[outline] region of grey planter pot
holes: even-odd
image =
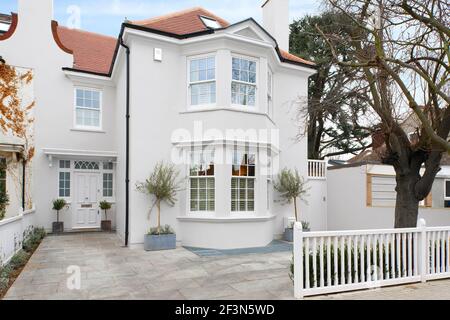
[[[63,233],[64,231],[64,223],[62,222],[53,222],[52,227],[52,232],[56,234]]]
[[[111,221],[107,220],[103,220],[105,221],[101,221],[101,230],[107,232],[111,232],[112,230],[112,225]]]
[[[288,242],[293,242],[293,230],[295,229],[291,228],[286,228],[284,234],[284,240]]]
[[[176,235],[174,234],[170,234],[166,235],[145,235],[144,238],[144,249],[147,251],[152,251],[169,250],[176,249]]]

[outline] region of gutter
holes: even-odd
[[[130,181],[129,177],[130,157],[130,139],[129,135],[130,129],[130,48],[125,44],[123,40],[123,36],[121,34],[120,41],[120,46],[124,47],[126,51],[126,165],[125,184],[126,184],[125,197],[125,246],[128,246],[129,242],[129,197]]]

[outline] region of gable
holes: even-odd
[[[245,37],[254,39],[260,41],[264,41],[252,28],[249,27],[245,28],[234,33],[237,35],[239,35]]]

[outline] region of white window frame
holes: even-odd
[[[217,166],[215,156],[215,151],[214,154],[214,175],[210,176],[191,176],[191,164],[192,154],[201,154],[206,152],[210,152],[210,150],[202,150],[190,150],[187,152],[188,160],[189,158],[187,169],[188,174],[187,185],[187,210],[188,214],[198,216],[211,216],[215,214],[217,207],[216,208],[217,202]],[[207,180],[212,178],[214,181],[214,212],[208,209],[204,211],[198,210],[200,211],[192,211],[191,204],[191,179],[200,179],[198,178]],[[205,185],[207,186],[207,181]],[[206,191],[208,189],[206,186]],[[207,197],[208,200],[208,194]]]
[[[114,163],[106,161],[102,161],[100,165],[101,177],[102,181],[101,186],[102,184],[101,193],[102,199],[106,200],[109,202],[115,202],[115,172],[115,168]],[[103,187],[104,179],[104,174],[112,174],[112,195],[110,196],[104,196],[104,185]],[[105,163],[111,163],[112,165],[112,169],[105,169],[104,166]]]
[[[258,91],[259,87],[260,67],[259,63],[260,63],[259,59],[254,57],[248,56],[232,53],[231,56],[231,70],[228,72],[231,72],[231,78],[230,89],[231,97],[230,95],[231,101],[231,106],[237,108],[244,110],[252,110],[254,111],[258,109],[259,103]],[[233,80],[233,58],[241,59],[250,61],[256,63],[256,82],[252,83],[243,81]],[[233,99],[232,84],[234,83],[253,86],[255,87],[255,106],[249,105],[245,105],[233,103]]]
[[[58,198],[64,199],[69,203],[70,203],[73,196],[73,185],[74,173],[73,175],[74,167],[74,162],[70,160],[64,159],[58,159],[57,162],[58,167],[57,180],[58,181],[57,186],[57,192]],[[60,185],[59,187],[60,179],[60,173],[69,173],[70,175],[70,183],[69,187],[70,195],[69,197],[65,196],[63,198],[60,194]],[[71,164],[69,168],[61,168],[60,163],[62,161],[67,161]]]
[[[103,91],[97,88],[77,86],[75,87],[74,88],[74,97],[73,124],[74,128],[79,130],[92,131],[102,131],[103,125],[102,117],[103,115]],[[87,91],[98,92],[99,94],[99,110],[93,108],[89,108],[81,107],[77,106],[77,90],[83,90]],[[99,111],[99,126],[88,126],[78,125],[77,122],[77,109],[81,109]]]
[[[253,148],[239,148],[232,150],[232,159],[233,159],[231,167],[230,178],[230,209],[232,215],[247,215],[256,214],[257,208],[256,209],[257,204],[257,200],[258,181],[257,176],[258,178],[258,150],[254,150]],[[254,206],[252,211],[248,211],[248,204],[246,204],[246,210],[241,210],[238,203],[237,210],[233,211],[232,208],[233,197],[232,196],[232,179],[237,179],[239,184],[239,179],[243,179],[247,180],[247,185],[249,180],[253,180],[254,184],[254,188],[253,189],[254,193],[253,202],[254,202],[253,206]],[[234,154],[236,153],[242,155],[246,154],[255,156],[255,176],[234,176],[233,174]],[[245,202],[247,203],[249,201],[246,192],[246,197]],[[239,186],[236,190],[239,192],[240,188]],[[248,185],[245,189],[248,190]],[[239,194],[238,195],[238,200],[239,198]],[[239,199],[237,202],[239,203]]]
[[[188,57],[187,60],[187,101],[188,109],[194,110],[204,108],[209,108],[217,106],[217,93],[218,89],[217,84],[217,57],[216,53],[209,53],[207,54],[197,55]],[[208,80],[191,82],[191,62],[194,60],[208,59],[209,58],[214,58],[215,62],[215,75],[214,80]],[[207,83],[215,83],[216,87],[215,98],[215,103],[192,105],[191,92],[192,85],[201,84],[205,84]]]

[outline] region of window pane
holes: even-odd
[[[445,182],[446,186],[446,190],[445,188],[446,192],[445,190],[446,197],[450,197],[450,180]]]

